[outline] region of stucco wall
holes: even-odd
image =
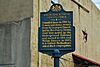
[[[89,59],[97,62],[100,63],[100,59],[97,58],[100,58],[100,54],[99,50],[100,50],[99,44],[100,38],[99,39],[100,33],[99,29],[100,25],[100,22],[99,24],[100,19],[99,18],[100,14],[100,10],[96,8],[96,6],[90,1],[92,0],[75,0],[77,1],[84,7],[81,7],[75,3],[71,0],[59,0],[59,3],[64,6],[63,7],[67,12],[67,10],[71,10],[75,13],[73,14],[74,16],[74,23],[73,21],[75,28],[76,26],[76,49],[74,53],[78,54],[84,57],[89,58]],[[31,40],[32,40],[31,43],[31,48],[32,46],[31,51],[32,51],[31,54],[32,58],[31,67],[53,67],[53,59],[49,56],[45,54],[41,53],[38,52],[38,32],[39,22],[40,24],[39,19],[39,13],[42,12],[48,11],[51,4],[52,3],[48,0],[34,0],[35,3],[33,5],[34,10],[32,22],[32,28],[31,28],[32,30],[31,37],[32,35]],[[67,60],[59,59],[63,62],[59,65],[61,65],[61,67],[74,67],[74,65],[72,57],[72,53],[68,53],[70,54],[67,54],[61,57]],[[83,36],[82,30],[86,31],[87,35],[88,33],[87,42],[84,41]],[[82,8],[85,7],[86,9]],[[34,60],[35,58],[35,62]],[[36,4],[37,3],[39,4]],[[40,12],[37,12],[38,11]]]
[[[0,0],[0,23],[2,23],[10,21],[14,21],[21,20],[25,18],[33,16],[33,14],[32,16],[33,10],[32,11],[33,7],[32,9],[33,1],[34,0]]]

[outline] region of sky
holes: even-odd
[[[53,2],[58,3],[58,0],[52,0]]]
[[[99,9],[100,9],[100,0],[92,0]]]

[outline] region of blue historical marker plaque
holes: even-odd
[[[39,36],[38,41],[39,51],[45,53],[50,54],[48,55],[53,55],[51,54],[55,51],[53,50],[59,50],[62,55],[65,53],[71,52],[75,50],[75,29],[73,25],[73,11],[67,11],[63,10],[62,6],[59,4],[55,4],[51,6],[49,11],[47,12],[41,12],[40,15],[40,24],[38,38]]]

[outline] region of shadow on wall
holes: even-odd
[[[30,47],[30,33],[31,27],[30,29],[31,25],[31,18],[27,18],[20,21],[12,22],[11,22],[4,24],[0,24],[0,67],[2,66],[3,67],[30,67],[31,58]]]

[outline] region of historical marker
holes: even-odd
[[[75,50],[75,27],[73,25],[73,11],[67,11],[63,10],[62,6],[59,4],[54,4],[49,8],[51,9],[47,12],[41,12],[40,15],[40,24],[38,36],[38,47],[40,48],[38,48],[40,52],[45,53],[54,57],[54,67],[59,67],[59,56],[60,58],[63,54],[71,52]]]
[[[52,50],[57,49],[66,51],[70,50],[68,51],[74,51],[75,47],[75,39],[73,23],[73,11],[64,11],[61,5],[59,4],[54,4],[54,6],[53,4],[48,12],[41,12],[40,15],[40,21],[39,36],[39,49],[40,51],[44,50],[42,51],[48,50]]]

